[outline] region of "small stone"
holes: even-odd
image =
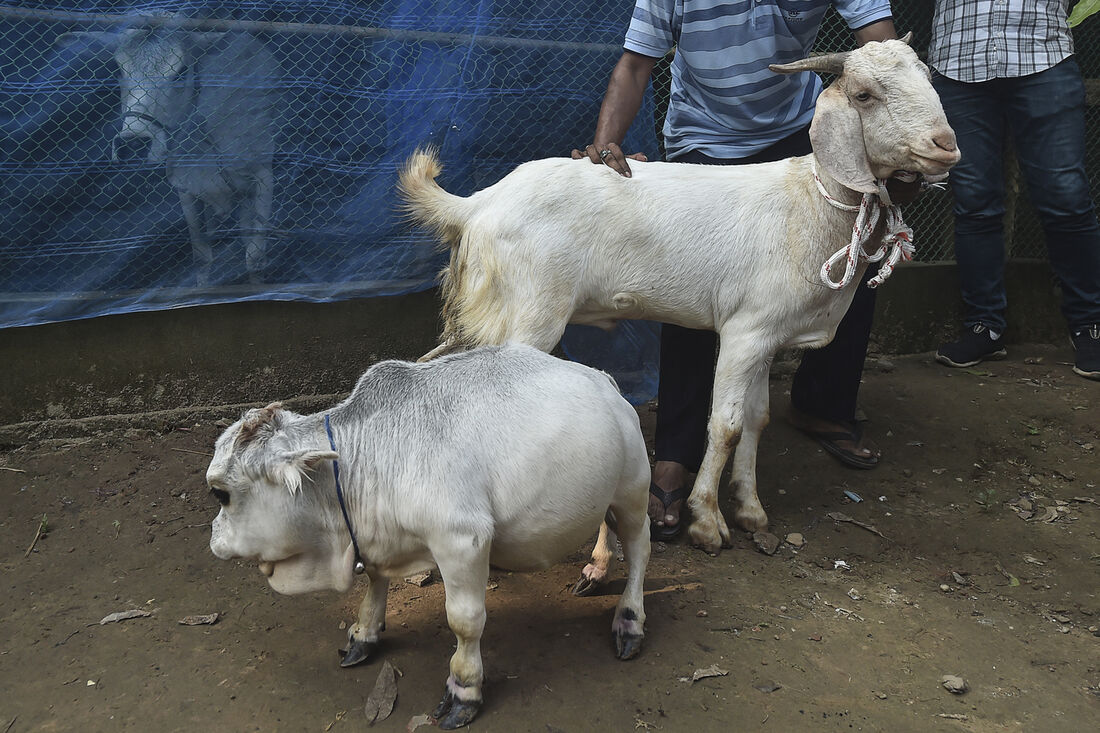
[[[1062,624],[1066,624],[1070,623],[1071,619],[1067,616],[1060,614],[1058,614],[1053,617],[1055,621],[1056,621]]]
[[[805,544],[805,540],[802,534],[797,532],[793,533],[789,533],[785,538],[786,542],[794,547],[799,548],[803,547]]]
[[[752,536],[753,541],[757,548],[763,553],[770,556],[775,554],[780,544],[779,538],[769,532],[755,532]]]
[[[405,582],[419,587],[423,587],[431,583],[433,579],[431,571],[427,571],[410,576],[404,578]]]
[[[874,694],[878,699],[883,700],[887,699],[887,695],[886,694],[881,692],[878,692]]]
[[[700,618],[705,618],[709,615],[707,611],[705,610],[701,610],[697,611],[696,616]]]
[[[1038,477],[1034,476],[1029,476],[1028,483],[1034,486],[1040,486],[1042,482]]]
[[[952,591],[951,587],[946,584],[942,584],[938,587],[941,591],[947,593]]]
[[[941,679],[942,686],[950,692],[954,694],[963,694],[969,690],[969,685],[962,677],[954,675],[944,675]]]

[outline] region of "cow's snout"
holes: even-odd
[[[232,559],[237,556],[230,547],[227,526],[220,511],[211,524],[211,529],[210,548],[212,553],[220,559],[225,560]]]
[[[145,161],[149,159],[153,142],[151,137],[141,136],[129,136],[121,134],[116,136],[112,142],[112,159],[117,162],[128,162]]]

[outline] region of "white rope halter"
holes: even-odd
[[[859,206],[846,204],[832,197],[826,190],[816,170],[816,162],[812,161],[812,172],[819,191],[832,206],[844,211],[858,212],[849,244],[832,255],[821,267],[820,277],[825,286],[834,290],[843,289],[853,280],[859,260],[874,263],[885,259],[878,272],[867,284],[869,288],[875,288],[889,278],[899,261],[912,259],[914,253],[913,232],[903,221],[900,208],[892,203],[883,180],[876,181],[879,189],[877,194],[865,193]],[[886,208],[886,230],[880,246],[873,254],[867,254],[864,248],[879,221],[881,208]],[[832,269],[843,260],[847,264],[839,282],[833,281],[830,274]]]

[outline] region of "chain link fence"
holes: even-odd
[[[228,2],[0,2],[0,328],[134,311],[253,299],[329,300],[416,291],[431,286],[443,258],[426,235],[410,228],[397,211],[393,188],[397,169],[416,145],[437,145],[446,167],[441,183],[463,195],[491,184],[525,160],[562,155],[589,141],[610,70],[617,59],[633,5],[630,0],[456,1],[409,0],[294,2],[237,0]],[[935,191],[905,213],[917,236],[919,258],[930,262],[952,258],[949,194]],[[1045,252],[1041,232],[1012,173],[1010,254],[1040,258]],[[1077,30],[1077,53],[1090,88],[1089,139],[1100,139],[1100,40],[1088,24]],[[658,157],[662,84],[657,82],[623,147]],[[932,0],[899,0],[894,3],[898,31],[913,30],[918,52],[928,43]],[[819,35],[818,51],[850,49],[852,34],[833,12]],[[1088,150],[1091,180],[1100,180],[1100,145]]]

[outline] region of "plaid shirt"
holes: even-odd
[[[1067,24],[1068,7],[1072,0],[936,0],[933,19],[932,38],[928,52],[929,64],[943,76],[962,82],[981,82],[995,78],[1016,77],[1034,74],[1052,67],[1073,54],[1073,40]]]

